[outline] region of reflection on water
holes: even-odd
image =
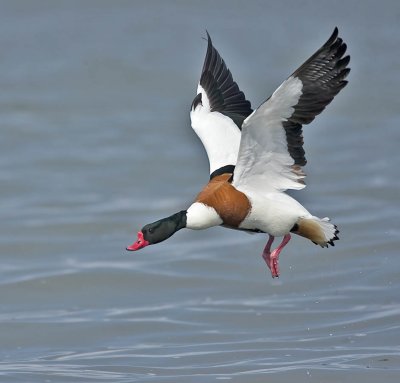
[[[20,382],[108,381],[117,382],[208,382],[216,379],[237,382],[265,382],[265,374],[272,374],[274,382],[397,382],[400,368],[400,323],[398,235],[398,157],[399,118],[394,89],[398,89],[396,46],[399,42],[394,1],[377,6],[367,1],[355,15],[330,4],[295,9],[289,2],[268,6],[254,1],[244,6],[227,2],[194,4],[154,2],[150,4],[115,2],[44,2],[6,3],[0,15],[1,72],[0,117],[3,135],[0,144],[1,275],[0,282],[0,380]],[[300,238],[294,238],[281,256],[281,278],[274,281],[260,256],[266,238],[217,228],[202,232],[181,231],[168,241],[133,255],[124,251],[142,225],[184,208],[207,180],[207,161],[197,138],[190,130],[188,114],[205,50],[204,29],[208,29],[240,85],[256,106],[331,33],[337,23],[352,55],[350,84],[314,124],[304,129],[307,154],[308,189],[295,195],[318,216],[330,216],[341,229],[341,240],[330,250],[317,248]],[[311,9],[315,20],[307,23]]]

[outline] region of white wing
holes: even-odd
[[[244,119],[252,112],[250,102],[246,100],[244,95],[239,88],[218,52],[213,46],[208,32],[208,45],[199,85],[197,89],[197,95],[193,101],[190,114],[192,127],[202,142],[209,158],[211,178],[216,175],[228,172],[232,173],[237,160],[241,136],[240,129]]]
[[[253,189],[261,192],[276,191],[283,191],[287,189],[301,189],[305,187],[303,180],[305,176],[301,169],[306,163],[305,154],[303,149],[302,124],[308,124],[331,102],[334,97],[348,82],[344,80],[350,70],[347,66],[350,60],[349,56],[342,58],[346,50],[346,45],[338,36],[338,31],[336,27],[334,32],[325,44],[285,81],[281,85],[270,98],[266,101],[245,120],[242,127],[242,135],[237,164],[234,172],[233,185],[243,191]]]

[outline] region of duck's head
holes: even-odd
[[[185,227],[186,225],[186,211],[182,211],[171,216],[149,224],[145,225],[137,234],[137,240],[131,245],[125,248],[130,251],[135,251],[143,248],[149,245],[158,243],[163,241],[167,239],[171,236],[177,231]]]
[[[159,223],[159,221],[146,225],[137,233],[137,240],[132,245],[127,247],[127,250],[131,251],[135,251],[143,248],[149,245],[157,243],[162,241],[168,238],[170,236],[165,236],[165,232]]]

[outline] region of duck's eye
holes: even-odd
[[[154,229],[153,231],[153,228],[150,228],[148,229],[149,233],[153,233]]]

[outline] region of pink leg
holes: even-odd
[[[270,235],[267,243],[263,251],[262,256],[268,267],[271,269],[271,257],[270,259],[271,253],[271,246],[274,240],[274,236]]]
[[[274,236],[269,235],[269,239],[263,251],[262,256],[266,263],[269,265],[269,261],[271,252],[271,246],[274,240]]]
[[[286,245],[290,240],[291,238],[290,234],[286,234],[288,235],[285,235],[281,243],[276,249],[271,252],[270,250],[272,244],[274,240],[274,237],[270,235],[267,243],[264,249],[262,256],[265,261],[270,269],[273,278],[278,277],[279,277],[279,269],[278,265],[279,259],[279,255],[281,251]]]

